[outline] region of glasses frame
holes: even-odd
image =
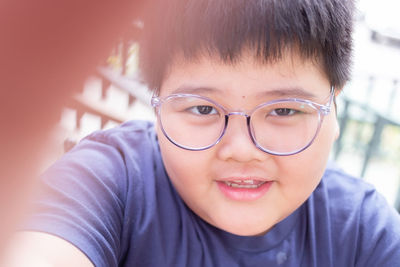
[[[250,138],[255,146],[262,151],[269,154],[279,156],[290,156],[301,152],[311,146],[318,134],[320,130],[324,117],[329,114],[331,110],[331,106],[335,96],[335,87],[331,86],[330,94],[328,102],[325,105],[316,103],[312,101],[304,99],[293,98],[279,99],[266,102],[258,105],[249,112],[248,113],[240,111],[229,111],[224,107],[222,105],[207,97],[193,94],[172,94],[162,98],[153,94],[151,101],[151,104],[155,109],[158,122],[165,137],[173,144],[183,149],[193,151],[200,151],[208,149],[219,143],[226,131],[228,125],[229,117],[233,115],[245,116],[248,131]],[[316,132],[308,144],[301,148],[290,152],[278,152],[267,149],[261,146],[255,139],[251,125],[251,115],[258,109],[268,105],[279,103],[284,103],[287,102],[296,102],[311,106],[318,111],[318,124]],[[198,148],[194,148],[182,145],[173,140],[166,132],[163,126],[161,119],[160,111],[162,104],[172,98],[178,98],[180,97],[194,97],[208,101],[216,106],[224,112],[224,126],[219,136],[215,142],[206,146]]]

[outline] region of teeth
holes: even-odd
[[[259,186],[255,185],[241,185],[233,183],[231,186],[237,188],[256,188]]]
[[[239,184],[245,183],[248,184],[254,184],[254,180],[234,180],[231,182]]]
[[[253,189],[257,188],[266,182],[263,182],[257,185],[254,184],[254,180],[235,180],[231,182],[228,181],[224,181],[225,184],[231,187],[238,188],[242,188]],[[240,184],[238,183],[242,183],[243,182],[247,184]]]

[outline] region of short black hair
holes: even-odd
[[[193,60],[198,56],[207,53],[212,56],[219,56],[224,63],[231,64],[238,60],[243,50],[249,48],[255,52],[256,58],[263,62],[269,62],[279,59],[287,49],[294,50],[300,54],[303,58],[317,60],[333,86],[342,88],[350,76],[352,49],[352,36],[354,4],[353,0],[158,0],[153,0],[144,21],[144,34],[140,50],[140,60],[142,76],[151,89],[159,88],[172,61],[178,53],[183,55],[185,59]]]

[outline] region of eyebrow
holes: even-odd
[[[270,90],[264,91],[257,94],[255,95],[258,97],[266,96],[270,97],[289,98],[299,98],[312,99],[316,99],[317,97],[316,95],[300,87],[286,87],[282,88],[277,88]]]
[[[285,87],[281,88],[276,88],[269,90],[262,91],[256,94],[256,97],[267,97],[288,98],[299,98],[312,99],[316,99],[317,97],[316,95],[300,87]],[[216,93],[221,94],[222,91],[218,89],[213,87],[193,86],[188,85],[184,85],[179,87],[171,93],[174,94],[186,93],[189,94],[205,94]]]
[[[193,94],[199,94],[212,93],[216,93],[221,91],[217,89],[212,87],[195,86],[185,85],[184,85],[179,87],[176,90],[172,91],[172,94],[178,94],[182,93]]]

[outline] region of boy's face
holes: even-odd
[[[196,214],[209,223],[223,230],[239,235],[256,235],[264,233],[299,207],[309,196],[317,186],[323,174],[328,158],[330,149],[339,132],[334,109],[324,119],[319,133],[312,145],[302,152],[291,156],[274,156],[261,151],[254,145],[249,136],[245,118],[241,116],[231,116],[225,134],[219,143],[208,149],[201,151],[189,151],[176,146],[166,139],[159,126],[157,130],[163,160],[170,179],[184,201]],[[261,64],[255,61],[252,55],[245,53],[236,65],[228,65],[207,57],[192,62],[177,60],[173,64],[160,89],[160,97],[168,96],[178,89],[191,88],[191,93],[206,96],[217,102],[229,110],[240,111],[249,111],[261,103],[282,98],[300,98],[296,95],[276,94],[276,90],[284,90],[288,88],[300,88],[303,92],[314,96],[308,99],[320,104],[325,104],[329,98],[330,88],[329,82],[318,66],[295,55],[288,55],[281,60],[270,64]],[[261,181],[265,183],[262,190],[242,189],[233,189],[231,193],[225,184],[226,180]],[[212,88],[212,90],[201,90],[201,88]],[[268,94],[274,90],[275,94]]]

